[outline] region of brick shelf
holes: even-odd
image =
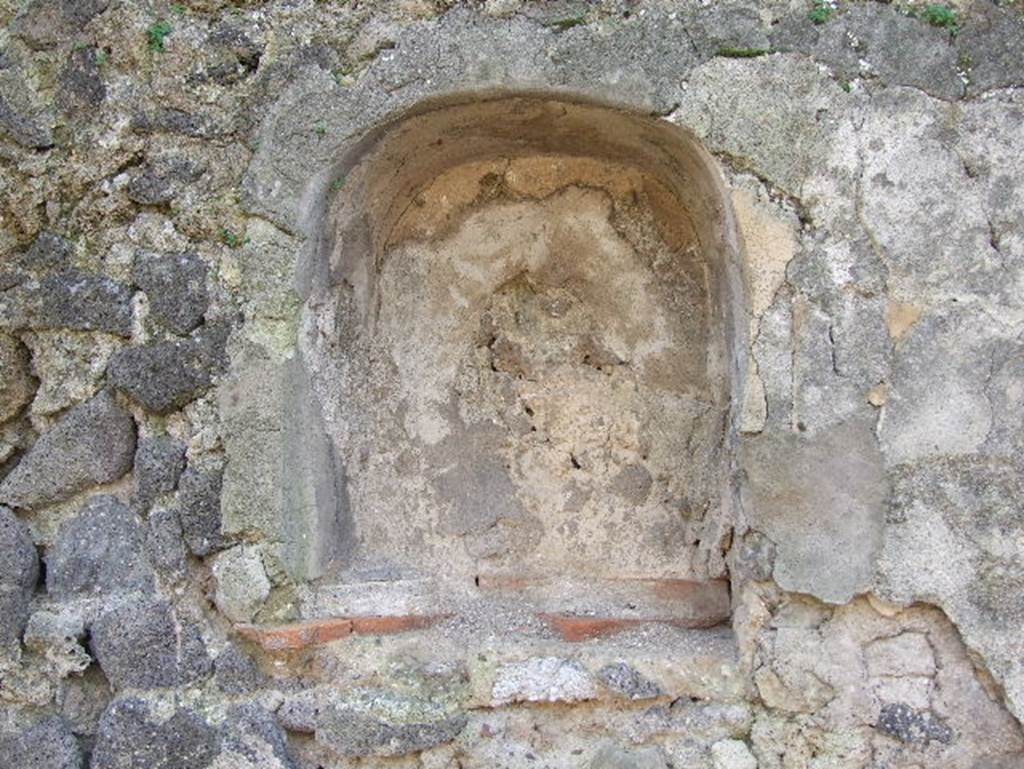
[[[288,652],[318,646],[352,636],[384,636],[428,629],[448,619],[461,619],[470,622],[486,613],[513,606],[565,642],[578,642],[610,636],[643,626],[666,626],[683,629],[711,628],[727,621],[731,613],[728,585],[724,580],[702,581],[670,579],[605,580],[574,582],[521,576],[489,575],[476,578],[474,589],[459,593],[432,582],[330,586],[335,598],[342,590],[346,599],[337,603],[341,607],[363,608],[364,602],[354,603],[346,596],[364,590],[384,610],[379,613],[342,613],[278,625],[239,624],[236,631],[268,652]],[[503,632],[513,636],[522,630],[512,623]],[[322,601],[319,614],[331,604]]]

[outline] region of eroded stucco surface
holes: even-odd
[[[0,2],[0,575],[0,743],[14,765],[49,767],[522,767],[1017,767],[1023,759],[1022,539],[1024,264],[1022,9],[1016,3],[956,2],[957,34],[900,4],[843,2],[815,24],[809,2],[309,2],[152,4],[148,3]],[[713,157],[737,234],[742,311],[727,325],[723,294],[691,287],[701,258],[660,273],[649,221],[628,211],[629,172],[579,184],[579,172],[492,155],[416,207],[343,233],[382,255],[372,313],[344,286],[370,285],[325,253],[321,223],[361,185],[351,149],[383,123],[433,99],[499,89],[605,102],[689,131]],[[448,564],[470,577],[484,564],[552,564],[568,549],[575,574],[728,577],[732,619],[713,629],[635,626],[591,641],[557,639],[522,606],[523,589],[492,599],[498,611],[385,636],[376,625],[340,638],[336,626],[304,626],[299,644],[274,651],[238,630],[357,612],[444,610],[446,596],[410,572]],[[706,442],[694,452],[668,424],[725,441],[705,484]],[[714,377],[698,365],[699,335],[726,328]],[[466,452],[493,469],[494,486],[458,477]],[[553,273],[565,251],[585,286],[570,297]],[[700,533],[669,514],[702,507]],[[504,194],[479,198],[487,173],[504,180]],[[332,581],[344,564],[359,565],[361,582]],[[473,489],[492,503],[458,511]],[[711,314],[672,312],[683,298]],[[606,434],[583,428],[592,415],[607,420]],[[344,342],[364,335],[354,359]],[[443,319],[452,334],[425,333]]]
[[[718,355],[709,335],[708,276],[696,237],[680,209],[680,223],[655,221],[640,172],[554,156],[492,161],[450,171],[424,190],[396,225],[369,299],[360,305],[358,288],[339,291],[332,320],[338,334],[312,353],[321,400],[328,405],[328,423],[348,470],[348,494],[356,540],[340,567],[354,574],[391,571],[409,577],[444,572],[468,580],[480,572],[549,575],[566,573],[602,577],[681,577],[697,573],[693,545],[704,517],[718,514],[717,461],[724,443],[725,410],[707,363]],[[472,203],[440,218],[432,201],[462,198]],[[650,177],[651,195],[668,196]]]

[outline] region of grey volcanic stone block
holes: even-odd
[[[289,769],[295,766],[289,755],[286,737],[270,712],[255,703],[244,703],[230,708],[224,725],[222,743],[222,760],[225,764],[245,769]]]
[[[178,158],[157,161],[147,165],[127,185],[127,195],[131,201],[144,205],[158,205],[168,203],[178,195],[185,185],[198,179],[202,171],[190,161]]]
[[[396,756],[416,752],[454,740],[467,724],[467,716],[460,712],[451,712],[430,701],[411,699],[390,691],[366,690],[351,700],[331,703],[317,714],[315,740],[334,752],[347,756]]]
[[[196,681],[210,673],[211,665],[205,645],[196,627],[174,616],[172,607],[164,601],[143,598],[127,602],[103,614],[92,626],[91,644],[94,655],[115,689],[133,688],[146,689],[180,686]]]
[[[167,328],[177,334],[187,334],[199,325],[207,308],[208,300],[206,284],[207,268],[202,259],[192,253],[161,255],[150,252],[140,252],[136,256],[133,272],[133,280],[146,294],[149,299],[151,313]]]
[[[219,753],[221,740],[218,732],[196,713],[186,708],[179,708],[169,719],[161,720],[150,711],[146,703],[136,698],[127,698],[113,701],[101,719],[90,769],[203,769],[210,766]]]
[[[144,550],[145,534],[133,511],[112,496],[103,495],[91,498],[76,517],[64,522],[60,529],[56,542],[47,556],[47,589],[54,596],[60,599],[118,591],[152,590],[152,571],[146,562]]]
[[[131,469],[136,443],[135,425],[131,415],[119,406],[109,392],[104,391],[85,403],[78,405],[66,413],[55,426],[45,433],[0,485],[0,502],[16,507],[31,509],[54,503],[96,484],[108,483],[119,478]]]
[[[51,717],[14,736],[0,739],[0,754],[5,765],[15,769],[84,769],[84,763],[80,747],[68,725],[61,717]]]
[[[94,47],[89,46],[81,48],[76,48],[71,54],[58,79],[57,102],[62,109],[69,112],[78,112],[94,108],[103,102],[106,96],[106,88],[101,76],[97,60],[98,50]]]
[[[952,730],[930,711],[918,711],[903,703],[887,703],[882,706],[877,725],[878,730],[905,743],[928,743],[934,741],[946,744],[950,743],[954,736]]]
[[[65,238],[52,232],[44,231],[39,234],[29,249],[17,259],[17,263],[24,269],[39,271],[57,270],[66,268],[72,251],[72,244]]]
[[[151,565],[165,576],[174,579],[185,575],[187,566],[187,554],[177,510],[159,510],[152,513],[148,519],[147,552]]]
[[[221,509],[220,502],[223,476],[221,471],[209,471],[190,468],[180,478],[178,497],[180,507],[179,516],[186,543],[193,554],[204,556],[224,546],[224,539],[221,534]]]
[[[31,374],[29,353],[26,347],[16,339],[6,334],[0,333],[0,424],[17,415],[24,406],[31,401],[35,391],[35,382]]]
[[[213,766],[235,769],[292,769],[294,764],[289,756],[285,736],[268,711],[252,702],[229,707],[222,726],[213,726],[198,712],[180,706],[169,718],[160,716],[143,701],[134,697],[114,700],[101,719],[91,769],[202,769]]]
[[[132,325],[132,292],[130,288],[109,278],[73,269],[68,269],[34,280],[26,281],[0,294],[0,327],[11,329],[33,328],[40,329],[64,328],[87,331],[101,331],[125,337],[130,336]]]
[[[108,367],[108,376],[113,384],[149,410],[158,414],[167,414],[180,408],[201,395],[210,387],[216,374],[222,371],[225,365],[224,348],[228,330],[225,326],[203,327],[188,339],[157,342],[121,350],[112,357]]]
[[[5,134],[16,143],[29,149],[44,150],[53,146],[53,115],[29,84],[30,76],[16,68],[11,68],[6,71],[0,69],[0,135]]]
[[[23,39],[33,49],[43,49],[55,47],[79,32],[84,25],[107,8],[110,0],[32,0],[17,17],[12,26],[12,32]]]
[[[17,642],[26,624],[30,599],[38,578],[38,556],[27,528],[8,508],[0,506],[0,646]]]
[[[139,440],[134,461],[134,502],[143,509],[148,509],[159,495],[174,491],[184,467],[185,445],[170,436],[155,436]]]
[[[234,646],[229,646],[219,654],[214,663],[214,678],[217,688],[221,691],[228,694],[245,694],[255,691],[263,685],[264,679],[253,660]]]

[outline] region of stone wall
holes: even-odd
[[[1024,437],[1024,10],[1018,3],[963,0],[952,7],[873,2],[601,0],[183,2],[172,4],[110,0],[0,0],[0,601],[0,754],[10,766],[49,769],[303,769],[353,767],[608,767],[1006,769],[1024,765]],[[439,335],[402,336],[404,317],[438,320],[448,273],[418,282],[415,265],[475,264],[477,243],[500,229],[514,246],[550,221],[587,220],[565,252],[600,286],[629,275],[650,235],[635,207],[654,186],[631,175],[639,148],[596,185],[578,159],[498,157],[500,167],[412,190],[362,187],[358,162],[410,116],[513,95],[589,106],[686,136],[707,174],[692,173],[691,234],[657,247],[676,260],[694,236],[704,249],[708,328],[723,333],[714,425],[677,452],[668,434],[656,453],[582,457],[556,435],[537,473],[480,488],[481,469],[449,483],[449,507],[432,503],[423,468],[397,450],[425,424],[383,407],[388,373]],[[516,313],[564,284],[508,274],[487,306],[491,332],[476,359],[439,345],[432,361],[462,366],[459,409],[513,430],[481,394],[505,390],[530,405],[519,381],[595,376],[592,397],[570,382],[539,416],[603,407],[651,421],[643,376],[601,371],[624,363],[617,322],[655,345],[671,339],[666,393],[696,372],[692,327],[644,337],[675,295],[653,308],[609,293],[579,317],[552,315],[539,334],[521,332]],[[526,514],[509,506],[521,493],[569,499],[550,458],[564,455],[596,501],[556,507],[563,533],[601,517],[636,521],[604,550],[566,534],[539,558]],[[379,270],[386,344],[349,347],[345,292],[360,284],[334,260],[338,245],[402,258]],[[548,356],[553,340],[591,336],[587,370]],[[718,486],[684,502],[650,489],[692,488],[703,456]],[[703,510],[676,548],[660,520],[687,506]],[[398,388],[409,403],[428,392],[433,369],[411,369]],[[438,468],[457,471],[482,453],[467,434]],[[374,206],[418,197],[424,205],[374,224]],[[574,579],[524,569],[555,563],[572,551]],[[462,504],[464,526],[444,527],[443,511]],[[700,223],[712,221],[723,243],[712,249]],[[641,466],[615,496],[617,470]],[[409,557],[385,564],[373,561],[391,547]],[[686,152],[663,156],[686,171]],[[392,474],[399,498],[385,509]]]

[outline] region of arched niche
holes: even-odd
[[[673,584],[721,577],[732,509],[732,437],[745,343],[736,239],[729,203],[714,161],[691,134],[665,121],[604,105],[541,94],[480,94],[426,103],[373,131],[341,152],[314,218],[315,247],[302,271],[304,303],[301,342],[304,387],[295,391],[320,403],[328,444],[336,454],[343,521],[329,531],[331,560],[318,571],[345,596],[344,586],[377,585],[415,585],[451,595],[485,584],[546,584],[550,595],[614,593],[622,583]],[[336,611],[360,611],[341,598]]]

